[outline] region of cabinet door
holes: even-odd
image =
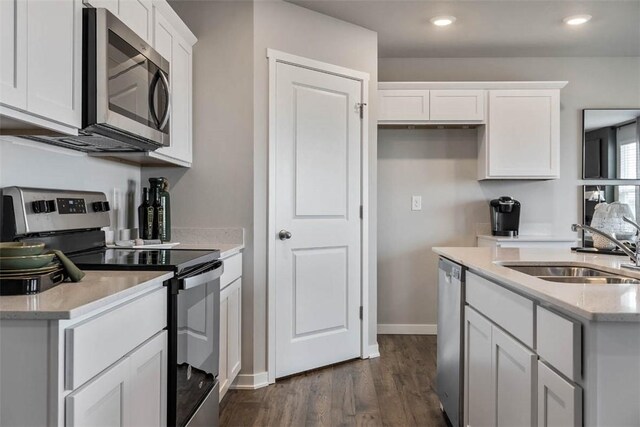
[[[531,426],[535,421],[535,403],[536,393],[535,389],[536,367],[536,355],[495,326],[492,326],[492,369],[494,394],[496,399],[495,405],[496,411],[496,426]]]
[[[27,60],[27,79],[28,83],[27,100],[27,111],[61,123],[79,128],[81,124],[81,107],[82,83],[81,79],[82,43],[82,0],[27,0],[27,35],[28,39]]]
[[[27,3],[22,0],[1,0],[0,6],[0,103],[20,109],[26,109],[27,98],[26,85],[27,71],[26,73],[27,55]]]
[[[168,356],[167,331],[162,331],[148,341],[141,347],[131,354],[130,359],[131,380],[130,419],[132,426],[165,426],[167,411],[167,376]]]
[[[429,121],[429,90],[385,90],[379,90],[379,121],[404,122]]]
[[[192,47],[179,37],[167,20],[154,7],[154,47],[160,54],[170,61],[171,99],[170,132],[170,147],[157,149],[156,153],[190,163],[192,159],[192,107],[191,103],[192,97]]]
[[[484,121],[484,116],[485,90],[430,90],[430,121]]]
[[[130,28],[139,36],[149,43],[152,38],[152,4],[151,0],[119,0],[119,9],[118,18]]]
[[[537,415],[539,427],[561,427],[578,426],[582,425],[582,391],[580,387],[569,382],[564,379],[549,368],[542,362],[538,360],[538,382],[537,380],[538,408]]]
[[[119,12],[119,0],[83,0],[83,3],[89,6],[96,8],[105,8],[114,15],[118,16]]]
[[[221,293],[220,300],[220,330],[219,353],[219,373],[218,378],[220,386],[219,398],[221,401],[229,387],[228,366],[227,356],[228,352],[228,295],[226,290]]]
[[[239,279],[230,286],[230,293],[228,297],[228,319],[227,323],[228,333],[228,345],[227,354],[228,374],[229,382],[232,383],[240,370],[241,364],[241,279]]]
[[[465,379],[464,402],[465,408],[464,415],[465,421],[464,425],[472,427],[489,426],[495,425],[494,398],[492,379],[492,324],[467,305],[465,311]]]
[[[559,119],[559,90],[491,90],[489,97],[489,116],[487,128],[488,159],[487,174],[489,178],[559,178],[559,140],[560,136]]]
[[[66,397],[65,401],[66,409],[66,427],[83,426],[130,426],[129,411],[128,406],[130,402],[129,366],[130,358],[125,358],[95,378]]]

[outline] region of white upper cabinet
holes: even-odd
[[[162,148],[153,153],[154,157],[163,158],[171,163],[173,159],[182,166],[190,166],[192,161],[192,43],[186,41],[157,7],[154,10],[154,48],[170,62],[171,96],[170,135],[170,147]]]
[[[560,113],[559,90],[493,90],[489,92],[489,118],[485,135],[484,148],[481,152],[479,174],[479,179],[503,178],[546,179],[559,177],[560,138]]]
[[[2,60],[0,66],[0,102],[5,108],[0,112],[5,116],[74,135],[81,124],[82,84],[82,5],[81,0],[3,0],[0,4],[0,47]]]
[[[390,122],[404,122],[429,121],[429,90],[408,90],[404,89],[398,90],[393,90],[379,90],[379,121]]]
[[[26,109],[27,100],[26,71],[27,59],[26,55],[27,49],[26,19],[27,9],[27,2],[20,0],[1,0],[0,5],[0,26],[1,30],[0,39],[0,103],[22,109]]]
[[[484,121],[485,105],[485,90],[430,90],[430,121],[448,122],[451,121],[456,122],[461,121],[465,122]]]
[[[139,36],[147,42],[151,42],[152,34],[152,0],[84,0],[84,3],[92,7],[99,8],[104,8],[108,10]]]

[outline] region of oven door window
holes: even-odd
[[[165,130],[168,126],[168,110],[169,90],[167,76],[158,66],[112,31],[110,29],[108,36],[107,64],[108,68],[108,98],[109,110],[149,127],[156,129]]]
[[[214,386],[218,374],[219,328],[219,309],[220,305],[218,288],[220,282],[214,281],[193,288],[180,290],[178,294],[177,367],[177,425],[184,426]]]

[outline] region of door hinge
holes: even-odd
[[[359,309],[359,317],[361,321],[363,318],[363,306],[360,306]]]
[[[356,109],[359,113],[361,119],[363,119],[364,115],[364,108],[368,105],[365,103],[357,103],[356,105]]]

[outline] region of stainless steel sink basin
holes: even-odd
[[[621,276],[611,276],[581,277],[559,276],[552,277],[546,276],[537,276],[541,279],[554,282],[568,283],[589,284],[640,284],[640,280]]]
[[[630,277],[601,270],[589,267],[565,265],[560,264],[554,265],[549,264],[533,265],[509,264],[503,264],[503,266],[520,272],[529,275],[537,277],[543,280],[564,283],[589,284],[640,284],[640,279]]]
[[[505,265],[505,267],[533,276],[544,276],[579,277],[610,276],[613,274],[603,271],[586,267],[580,267],[561,265]]]

